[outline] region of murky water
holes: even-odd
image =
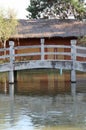
[[[7,75],[5,74],[1,74],[0,77],[1,80],[0,85],[0,130],[86,130],[86,74],[82,74],[78,73],[77,76],[77,83],[70,83],[70,74],[69,72],[65,73],[63,71],[63,75],[60,75],[59,72],[52,70],[47,71],[45,70],[33,70],[31,71],[23,71],[18,72],[17,78],[18,80],[15,84],[11,84],[9,85],[7,81]]]

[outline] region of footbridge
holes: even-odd
[[[31,45],[25,46],[14,46],[14,42],[12,41],[9,42],[9,48],[0,49],[0,60],[1,58],[0,67],[0,72],[9,72],[9,83],[13,83],[14,81],[14,72],[18,70],[30,69],[45,68],[49,68],[60,69],[62,71],[63,69],[72,71],[71,72],[71,80],[72,82],[76,82],[76,71],[79,71],[86,72],[86,47],[76,46],[76,40],[71,40],[71,45],[45,45],[43,39],[41,39],[41,44],[39,45],[35,45],[29,46]]]

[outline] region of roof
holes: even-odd
[[[45,37],[43,38],[47,37],[51,38],[52,37],[77,37],[81,36],[86,35],[86,22],[81,21],[71,20],[70,19],[66,20],[51,19],[47,19],[33,20],[28,20],[20,19],[19,22],[18,29],[17,27],[18,31],[15,35],[11,36],[14,38],[38,38],[42,37],[40,38]]]

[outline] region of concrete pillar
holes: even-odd
[[[73,68],[71,71],[71,82],[74,83],[76,82],[76,72]]]
[[[71,40],[71,57],[72,63],[71,76],[71,81],[72,83],[76,82],[76,70],[75,66],[76,62],[76,40]]]
[[[14,98],[14,84],[9,84],[9,91],[10,99],[13,100]]]
[[[14,82],[14,72],[15,71],[11,70],[9,72],[9,84],[13,84]]]
[[[45,39],[43,38],[42,37],[40,41],[41,43],[41,60],[44,60],[44,45]]]
[[[15,61],[14,56],[14,42],[13,41],[9,41],[10,51],[9,49],[10,59],[10,65],[9,78],[9,83],[12,83],[10,84],[14,83],[14,59]]]

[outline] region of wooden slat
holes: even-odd
[[[9,48],[0,48],[0,52],[9,51]]]
[[[86,57],[86,54],[77,53],[76,56],[82,57]]]
[[[20,46],[13,48],[17,50],[24,49],[26,49],[33,48],[33,49],[37,48],[41,48],[41,46],[39,45],[35,45],[31,46]]]
[[[44,52],[44,55],[54,56],[58,55],[57,56],[61,55],[62,56],[71,56],[71,52],[55,52],[51,50],[57,48],[55,49],[59,48],[57,49],[62,48],[68,48],[69,49],[70,48],[71,50],[71,46],[59,45],[44,45],[44,48],[50,49],[50,51],[46,52]],[[41,57],[41,52],[40,52],[37,50],[37,52],[33,52],[35,51],[31,52],[31,51],[28,53],[29,50],[25,53],[24,54],[25,50],[24,52],[22,50],[21,54],[16,54],[12,57],[26,56],[35,56],[40,55]],[[80,57],[84,57],[82,58],[86,57],[86,47],[76,46],[75,46],[77,51],[76,56]],[[22,46],[14,47],[15,50],[31,49],[38,49],[37,48],[41,49],[41,45],[34,45],[32,46]],[[8,58],[11,56],[9,55],[2,55],[1,54],[0,59]],[[9,51],[9,48],[2,48],[1,47],[0,52]],[[53,56],[52,58],[54,59]]]
[[[71,56],[71,53],[65,52],[46,52],[45,55],[64,55]]]
[[[71,46],[59,45],[46,45],[43,47],[48,48],[71,48]]]
[[[15,54],[15,57],[24,56],[34,56],[42,54],[39,52],[37,53],[29,53],[19,54]]]
[[[76,46],[76,49],[82,50],[86,50],[86,47]]]

